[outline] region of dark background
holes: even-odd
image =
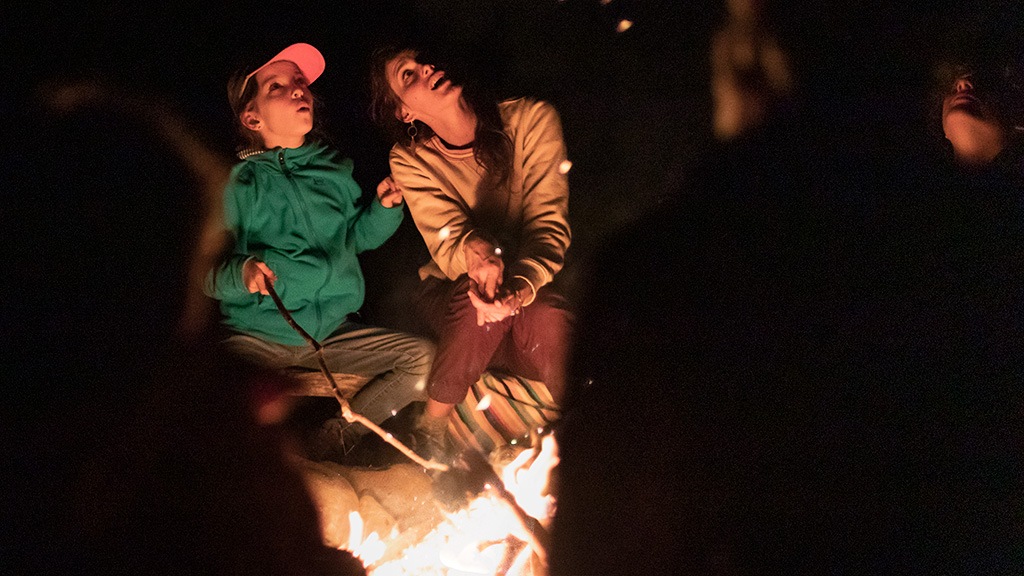
[[[133,140],[115,106],[64,131],[38,105],[38,94],[54,81],[93,79],[171,104],[210,147],[230,162],[234,144],[224,83],[240,61],[264,61],[291,42],[311,42],[325,54],[328,69],[315,85],[328,134],[355,160],[357,179],[368,192],[387,172],[387,143],[367,118],[367,59],[378,41],[410,33],[431,38],[505,94],[548,98],[560,111],[569,152],[573,248],[564,277],[595,269],[594,281],[578,283],[574,296],[597,291],[599,314],[583,319],[584,373],[599,378],[575,428],[584,435],[562,459],[578,480],[558,503],[582,554],[600,562],[620,549],[604,519],[646,554],[679,553],[678,538],[655,522],[706,508],[687,483],[706,456],[706,493],[728,492],[731,477],[758,514],[707,515],[724,535],[767,533],[808,566],[816,560],[792,531],[762,528],[801,514],[805,500],[786,500],[793,479],[817,479],[802,495],[826,514],[849,511],[849,535],[863,526],[870,551],[876,536],[896,545],[915,535],[928,551],[964,557],[982,568],[1008,558],[1019,574],[1019,537],[1017,463],[1002,448],[1019,445],[1019,316],[1017,293],[1020,220],[997,203],[979,204],[952,186],[948,196],[915,196],[915,170],[931,163],[903,160],[937,142],[927,136],[925,104],[932,63],[947,53],[1013,54],[1020,46],[1022,7],[1016,2],[780,3],[769,14],[794,64],[804,125],[740,148],[705,169],[719,150],[711,137],[708,45],[724,13],[724,1],[461,1],[455,2],[138,3],[2,4],[0,22],[7,51],[0,59],[0,110],[5,150],[0,170],[0,229],[19,240],[5,246],[3,308],[3,349],[19,384],[2,404],[4,425],[29,399],[43,418],[19,415],[24,429],[7,438],[5,506],[18,503],[16,533],[31,557],[75,567],[79,548],[55,541],[47,528],[68,503],[84,504],[93,519],[91,487],[75,491],[82,464],[118,442],[147,455],[151,440],[132,437],[115,424],[135,411],[168,445],[167,477],[182,477],[179,458],[206,447],[229,475],[262,471],[265,457],[253,457],[249,468],[235,466],[237,421],[225,420],[218,400],[240,411],[221,384],[187,390],[198,398],[132,410],[146,380],[120,367],[143,369],[165,342],[183,272],[178,223],[159,220],[182,209],[168,194],[180,194],[181,160],[161,161],[143,133]],[[396,236],[366,257],[369,320],[398,327],[408,318],[407,296],[426,252],[409,218]],[[747,383],[746,367],[765,368],[764,387],[677,386],[682,350],[688,328],[662,302],[693,315],[723,352],[707,355],[708,382],[718,383],[716,368]],[[829,241],[842,248],[838,281],[820,285],[772,266],[776,246],[793,250],[790,271],[834,270],[803,259],[831,255]],[[762,313],[820,331],[740,332]],[[617,231],[639,222],[652,223],[650,235],[636,226],[596,269],[587,263]],[[817,220],[823,209],[807,191],[830,193],[853,218]],[[781,306],[749,279],[775,280],[785,296],[822,314]],[[699,429],[680,434],[679,410],[690,405]],[[814,186],[795,188],[785,166],[805,170]],[[908,552],[893,565],[937,574]],[[210,423],[211,434],[182,435],[181,423]],[[666,197],[687,194],[708,201],[680,209]],[[794,467],[763,476],[757,463],[785,464],[792,454]],[[837,532],[819,554],[842,549],[848,533]],[[849,330],[858,348],[840,331],[808,322],[821,317]],[[864,462],[861,476],[845,474],[848,462]],[[806,223],[821,249],[797,234]],[[621,17],[635,21],[627,32],[614,32]],[[962,271],[979,282],[945,282]],[[55,527],[79,538],[79,524]],[[875,569],[861,573],[911,573],[915,571]],[[624,470],[638,490],[623,489]],[[687,476],[670,467],[694,464]],[[720,461],[736,467],[723,477]]]
[[[725,14],[724,1],[615,0],[605,3],[595,0],[378,0],[361,2],[157,3],[127,2],[7,5],[2,20],[13,38],[3,64],[18,102],[46,81],[95,79],[170,102],[214,150],[230,160],[235,142],[225,90],[227,76],[244,63],[261,62],[292,42],[315,44],[326,57],[327,69],[314,87],[322,103],[318,113],[334,143],[355,160],[357,181],[369,192],[386,173],[387,142],[368,117],[368,59],[375,46],[395,36],[429,40],[505,96],[533,96],[551,101],[561,113],[570,160],[570,215],[575,239],[565,276],[571,282],[575,267],[607,235],[685,184],[711,139],[710,64],[708,50],[712,33]],[[900,3],[899,8],[863,6],[859,3],[786,4],[768,12],[793,58],[799,82],[837,82],[835,90],[822,90],[829,102],[823,113],[836,119],[835,129],[856,131],[859,107],[882,109],[894,123],[894,135],[923,129],[922,81],[937,54],[964,49],[1003,50],[1019,30],[1021,7],[1014,2],[995,1],[961,6],[954,2]],[[390,325],[404,325],[404,297],[416,281],[415,268],[428,257],[409,218],[394,238],[380,249],[363,257],[368,283],[366,311],[372,320]],[[15,111],[5,114],[15,130],[32,128]],[[626,32],[615,32],[622,18],[635,22]],[[873,93],[867,101],[849,87]],[[53,142],[56,149],[75,142]]]
[[[607,230],[620,225],[678,181],[710,133],[709,66],[706,50],[711,28],[722,8],[718,3],[616,2],[603,6],[596,1],[538,2],[408,2],[388,0],[368,2],[210,3],[199,7],[177,3],[149,6],[126,2],[56,6],[34,5],[5,20],[23,46],[12,70],[21,86],[36,86],[42,81],[96,79],[170,102],[214,150],[229,159],[236,141],[225,94],[226,79],[238,66],[263,61],[291,42],[308,42],[319,48],[327,60],[326,72],[313,86],[323,106],[317,112],[333,142],[355,161],[357,181],[369,192],[386,173],[389,143],[368,117],[368,59],[375,46],[390,39],[410,37],[433,42],[491,85],[500,96],[532,96],[551,100],[561,113],[569,155],[574,164],[570,177],[574,252],[581,253]],[[384,247],[363,257],[368,286],[366,312],[379,323],[403,324],[402,298],[417,280],[416,269],[428,256],[409,217]],[[625,34],[614,31],[621,17],[636,21]]]

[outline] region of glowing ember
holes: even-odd
[[[620,33],[624,32],[632,27],[633,22],[627,19],[622,19],[624,20],[620,20],[615,30]]]
[[[562,174],[567,174],[571,170],[573,163],[569,160],[565,160],[560,163],[559,168],[559,172]]]

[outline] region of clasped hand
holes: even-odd
[[[521,309],[521,300],[516,292],[503,289],[499,291],[498,297],[490,301],[486,300],[480,293],[478,284],[471,279],[468,295],[477,312],[477,326],[482,326],[486,323],[502,321],[507,318],[518,314]]]
[[[522,307],[523,300],[519,289],[514,286],[510,289],[503,286],[504,265],[499,248],[482,233],[476,232],[467,239],[464,248],[470,285],[468,295],[477,312],[477,326],[492,322],[500,322],[511,316],[518,314]]]

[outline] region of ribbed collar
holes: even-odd
[[[236,154],[239,160],[243,160],[251,156],[262,153],[268,151],[267,149],[263,148],[247,148],[240,151]]]
[[[297,148],[251,149],[244,150],[238,153],[239,158],[246,162],[270,165],[280,170],[281,164],[279,157],[283,152],[285,167],[290,170],[296,167],[319,162],[318,158],[326,158],[325,153],[328,148],[325,144],[318,142],[308,142]]]
[[[429,139],[425,143],[445,156],[456,159],[461,159],[470,158],[474,156],[473,146],[471,146],[464,148],[450,148],[444,144],[440,137],[435,134]]]

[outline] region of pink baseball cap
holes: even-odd
[[[325,60],[319,50],[307,43],[296,43],[287,47],[265,63],[248,74],[241,83],[238,94],[238,98],[242,97],[249,79],[271,63],[279,61],[290,61],[296,64],[310,85],[325,71]]]

